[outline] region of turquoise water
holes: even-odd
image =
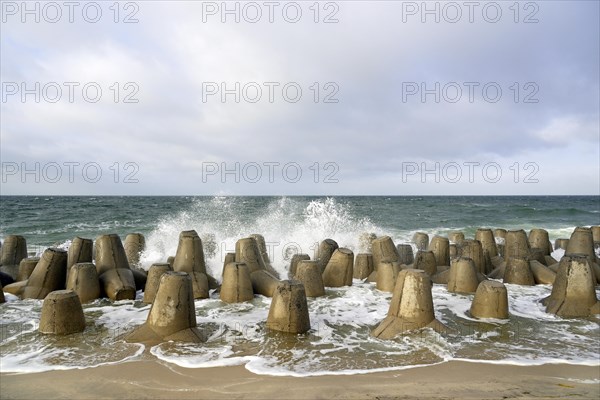
[[[546,313],[539,301],[550,293],[552,287],[545,285],[530,287],[508,285],[511,318],[506,321],[472,319],[467,313],[473,296],[449,293],[443,285],[433,285],[436,318],[454,329],[453,333],[438,334],[428,330],[389,341],[370,338],[369,333],[387,314],[391,294],[378,291],[373,285],[355,280],[352,287],[328,289],[325,297],[308,300],[312,329],[306,334],[293,337],[269,334],[264,326],[271,300],[260,295],[248,303],[225,305],[214,292],[209,299],[195,301],[198,325],[209,334],[208,342],[201,345],[167,343],[149,348],[123,342],[123,336],[145,321],[150,307],[139,300],[112,303],[104,298],[83,306],[87,324],[85,333],[62,338],[40,335],[37,330],[42,301],[22,300],[7,294],[7,303],[0,306],[0,369],[4,372],[30,372],[55,369],[80,368],[150,357],[191,368],[238,364],[257,374],[286,375],[352,374],[406,368],[455,360],[517,364],[567,363],[599,366],[600,352],[600,318],[563,319]],[[600,198],[592,196],[555,197],[169,197],[0,197],[0,238],[12,233],[26,236],[29,253],[39,253],[51,245],[67,248],[74,236],[94,238],[101,234],[141,232],[146,236],[147,247],[141,257],[144,268],[175,254],[179,231],[195,228],[202,238],[209,272],[219,278],[224,254],[234,249],[236,239],[258,232],[265,236],[273,266],[284,276],[292,254],[301,251],[313,256],[316,244],[325,238],[332,238],[357,253],[365,250],[359,236],[364,233],[388,234],[397,244],[409,242],[414,232],[423,230],[431,236],[461,229],[470,238],[478,227],[530,229],[536,227],[548,229],[551,240],[561,237],[568,238],[574,227],[600,224]],[[562,251],[552,254],[559,259]]]

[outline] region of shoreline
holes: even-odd
[[[450,361],[439,364],[401,370],[352,375],[331,375],[304,377],[257,375],[247,370],[244,365],[208,368],[186,368],[152,359],[147,359],[83,369],[63,370],[20,374],[0,373],[0,399],[44,399],[63,398],[90,399],[106,398],[119,399],[222,399],[240,398],[255,399],[311,399],[315,398],[332,399],[391,399],[410,398],[451,399],[551,398],[600,398],[600,366],[587,366],[568,364],[551,364],[527,366]]]

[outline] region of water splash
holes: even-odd
[[[319,199],[308,202],[295,198],[281,197],[264,204],[252,198],[214,197],[210,201],[202,200],[191,201],[189,208],[174,215],[162,218],[146,239],[146,249],[141,256],[142,266],[147,269],[155,262],[162,262],[176,253],[179,233],[184,230],[195,229],[202,238],[208,269],[214,276],[219,276],[226,253],[235,251],[235,241],[254,233],[260,233],[265,237],[270,259],[275,269],[284,276],[286,268],[292,255],[300,252],[309,254],[313,259],[319,242],[326,238],[334,238],[341,247],[347,247],[355,251],[361,250],[360,235],[366,232],[383,232],[366,217],[356,217],[351,205],[332,198]]]

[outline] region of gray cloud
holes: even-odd
[[[422,22],[414,15],[402,24],[402,2],[339,2],[338,24],[314,24],[308,3],[302,3],[303,19],[294,25],[277,18],[277,23],[221,23],[216,15],[202,23],[202,3],[139,2],[138,24],[113,23],[110,13],[98,23],[22,23],[15,17],[2,24],[1,82],[60,82],[96,82],[103,90],[101,101],[91,104],[78,96],[72,104],[64,99],[56,103],[27,101],[23,104],[16,95],[1,103],[1,154],[2,163],[97,162],[107,177],[114,162],[139,165],[138,184],[125,185],[108,179],[92,184],[84,181],[35,184],[6,175],[1,194],[23,193],[136,194],[392,194],[599,193],[599,41],[598,2],[575,2],[537,2],[539,24],[515,23],[508,3],[499,3],[504,13],[499,23],[485,22],[477,12],[473,23]],[[483,179],[458,183],[403,180],[402,169],[408,163],[445,164],[470,162],[499,163],[504,179],[493,184]],[[223,182],[213,176],[203,182],[202,167],[214,162],[229,165],[270,162],[297,163],[302,166],[303,180],[293,184],[280,177],[273,182]],[[203,86],[207,82],[241,83],[256,82],[264,93],[261,102],[236,101],[229,94],[224,104],[216,94],[203,101]],[[410,82],[430,88],[456,82],[462,91],[461,101],[451,103],[442,96],[438,104],[430,93],[422,103],[420,95],[402,96]],[[513,163],[537,163],[539,183],[524,185],[508,179]],[[323,184],[323,169],[316,184],[310,165],[336,162],[338,183]],[[301,100],[293,104],[282,99],[281,86],[294,81],[303,89]],[[501,88],[502,95],[498,102],[486,101],[481,89],[486,83]],[[327,82],[336,83],[338,103],[323,103]],[[137,103],[123,103],[127,81],[135,84]],[[279,82],[273,104],[267,101],[268,89],[263,82]],[[469,102],[467,82],[477,82],[473,102]],[[313,82],[319,82],[319,102],[313,102]],[[114,83],[118,82],[119,101],[114,103]],[[525,104],[527,94],[539,102]],[[453,97],[452,83],[445,94]]]

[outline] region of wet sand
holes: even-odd
[[[56,398],[85,399],[271,399],[454,399],[559,398],[600,399],[600,365],[595,367],[560,364],[537,366],[521,366],[482,364],[453,361],[437,365],[400,371],[344,376],[325,376],[298,378],[257,375],[248,371],[242,366],[196,369],[186,369],[152,359],[79,370],[57,371],[29,374],[0,374],[0,399],[52,399]]]

